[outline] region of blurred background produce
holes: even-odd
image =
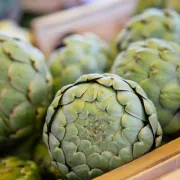
[[[179,14],[174,11],[169,9],[163,10],[161,10],[153,8],[154,9],[149,9],[144,11],[142,14],[134,16],[131,20],[130,19],[125,27],[119,34],[116,41],[118,48],[119,52],[126,49],[132,42],[137,42],[135,41],[143,40],[149,38],[156,38],[163,39],[171,41],[176,41],[174,42],[180,43],[180,18]]]
[[[52,78],[48,68],[45,62],[43,54],[37,49],[33,47],[29,44],[20,40],[14,39],[0,33],[0,50],[1,54],[0,67],[0,100],[1,98],[0,105],[1,109],[0,114],[1,121],[0,122],[1,126],[0,131],[0,152],[7,152],[7,148],[11,148],[17,146],[18,142],[27,137],[36,134],[41,135],[40,131],[42,127],[47,108],[52,98]]]
[[[158,116],[159,121],[163,129],[164,134],[176,134],[180,129],[180,113],[179,109],[180,97],[180,81],[179,77],[180,73],[180,45],[174,42],[167,42],[163,40],[157,39],[148,39],[144,41],[139,41],[130,45],[127,49],[119,54],[112,67],[111,72],[119,75],[124,78],[136,81],[144,89],[148,96],[153,102],[157,108]],[[177,134],[179,138],[180,134]]]
[[[31,31],[28,29],[23,28],[21,27],[14,21],[6,19],[7,20],[1,20],[0,23],[0,31],[9,36],[14,37],[15,37],[24,41],[26,41],[32,44],[34,43],[34,39],[32,31]]]
[[[32,161],[24,161],[16,157],[7,157],[3,159],[0,159],[0,179],[3,180],[22,180],[20,179],[29,180],[41,180],[39,172],[39,169],[36,163]]]
[[[180,4],[178,0],[57,0],[0,0],[0,179],[5,180],[41,180],[73,179],[82,180],[98,176],[131,161],[180,136],[180,19]],[[110,73],[117,73],[117,75],[103,74],[96,73]],[[121,119],[119,125],[115,123],[117,119]],[[117,100],[113,98],[118,93]],[[127,79],[122,79],[119,75]],[[162,134],[164,134],[162,144]],[[46,146],[43,141],[44,136]]]
[[[63,42],[62,46],[53,53],[50,58],[49,63],[49,67],[53,77],[54,81],[53,86],[54,84],[54,93],[56,94],[57,91],[64,86],[71,83],[75,82],[78,78],[84,74],[93,73],[102,73],[108,71],[110,68],[114,59],[111,48],[106,42],[102,40],[94,34],[88,34],[80,35],[76,34],[68,36],[63,40]]]

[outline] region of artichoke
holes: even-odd
[[[46,146],[42,140],[40,141],[36,144],[34,149],[33,150],[33,160],[39,165],[43,179],[43,180],[47,179],[48,180],[56,180],[56,179],[61,177],[60,173],[59,173],[58,169],[57,169],[52,165],[50,156],[49,155],[48,150]]]
[[[119,75],[125,78],[136,81],[142,87],[154,104],[157,109],[158,118],[163,129],[166,134],[173,134],[180,131],[180,46],[176,43],[158,39],[148,39],[146,40],[133,43],[129,46],[127,50],[120,53],[113,64],[111,72]]]
[[[149,8],[160,8],[160,9],[164,8],[165,4],[165,1],[167,0],[139,0],[136,8],[135,13],[139,14],[140,13],[141,13],[145,10]]]
[[[142,40],[149,38],[158,38],[176,42],[180,44],[180,16],[174,11],[169,9],[163,10],[154,9],[151,9],[147,10],[143,13],[134,17],[130,20],[126,26],[119,34],[117,38],[117,44],[119,51],[124,50],[128,47],[130,43],[137,41]]]
[[[16,143],[29,135],[37,133],[40,133],[40,129],[43,124],[43,119],[47,109],[52,99],[52,78],[47,66],[45,63],[44,57],[41,52],[30,45],[22,42],[16,39],[13,39],[0,33],[0,151],[5,150],[7,153],[7,147],[18,144]]]
[[[54,93],[55,93],[63,86],[72,83],[76,80],[82,75],[88,73],[101,73],[108,69],[112,63],[110,59],[110,55],[111,53],[110,48],[105,42],[100,39],[95,35],[90,33],[88,33],[83,35],[71,35],[65,38],[64,41],[63,47],[54,52],[52,56],[50,57],[49,66],[53,76],[54,80]]]
[[[157,118],[156,110],[152,102],[147,97],[142,88],[135,82],[123,79],[117,75],[109,74],[99,75],[101,74],[90,74],[82,76],[73,84],[63,87],[56,95],[48,110],[44,127],[43,138],[49,150],[54,166],[59,169],[64,178],[71,180],[75,179],[80,180],[88,180],[98,176],[133,160],[139,157],[160,145],[162,137],[162,130]]]
[[[34,39],[33,38],[33,34],[27,29],[22,28],[18,26],[15,22],[8,20],[3,20],[1,21],[0,22],[0,31],[9,36],[17,38],[30,43],[33,43]]]
[[[16,157],[7,157],[3,159],[0,159],[0,179],[3,180],[40,180],[39,171],[37,166],[34,162],[30,161],[24,161]]]
[[[173,9],[179,13],[180,13],[180,1],[178,0],[166,0],[166,7],[169,8]]]

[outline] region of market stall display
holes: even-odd
[[[179,177],[180,161],[180,45],[180,18],[177,1],[155,0],[151,1],[131,0],[67,0],[54,0],[50,1],[44,0],[10,0],[0,2],[0,180],[89,180],[93,179],[114,180],[140,180],[144,178],[148,180],[163,180],[174,176]]]

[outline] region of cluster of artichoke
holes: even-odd
[[[4,33],[0,33],[0,180],[47,180],[54,180],[58,179],[67,180],[89,180],[101,175],[132,161],[160,146],[164,136],[172,139],[180,136],[180,34],[180,17],[175,11],[168,9],[164,10],[150,9],[132,18],[116,38],[116,45],[118,54],[115,59],[111,46],[91,32],[83,35],[74,34],[65,38],[60,48],[54,51],[47,62],[41,52],[26,41],[11,37]]]
[[[155,9],[148,9],[143,13],[132,18],[125,27],[119,34],[116,41],[118,50],[120,52],[115,60],[111,69],[111,73],[115,73],[124,78],[136,81],[142,87],[154,104],[157,110],[159,120],[165,134],[176,136],[180,136],[180,44],[179,38],[180,32],[180,16],[175,11],[168,9],[163,10]]]

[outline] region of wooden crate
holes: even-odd
[[[55,13],[42,17],[35,19],[32,23],[32,27],[34,31],[37,42],[37,46],[44,52],[46,56],[49,56],[57,44],[61,42],[63,38],[68,34],[74,33],[78,33],[80,34],[86,32],[91,32],[95,33],[105,40],[109,41],[113,39],[131,16],[134,9],[138,0],[99,0],[92,3],[73,8],[68,10],[62,11]]]
[[[159,180],[165,180],[168,178],[166,177],[176,176],[174,175],[180,172],[178,171],[174,172],[172,171],[174,171],[180,168],[180,138],[177,139],[139,158],[135,160],[130,163],[123,166],[101,176],[95,179],[96,180],[152,180],[160,178]],[[178,179],[171,179],[171,178],[168,180],[179,180],[180,178]]]

